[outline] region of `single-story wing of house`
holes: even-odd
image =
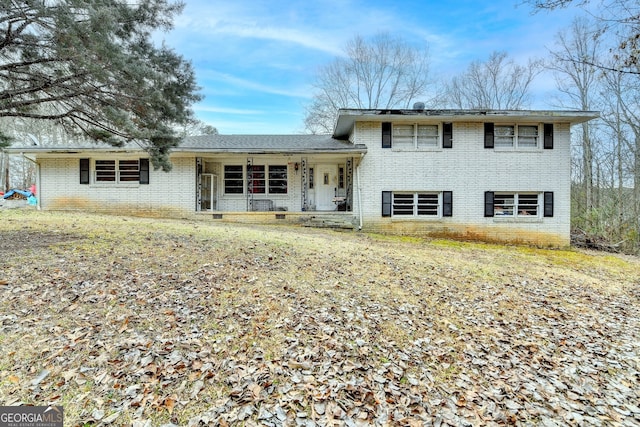
[[[267,223],[294,223],[354,228],[367,231],[528,243],[547,246],[568,246],[570,237],[571,127],[598,117],[598,113],[590,111],[425,110],[420,108],[393,110],[367,109],[341,109],[332,135],[214,135],[187,137],[170,153],[171,172],[153,169],[147,152],[134,142],[121,147],[81,141],[61,147],[17,143],[5,150],[11,154],[21,154],[36,164],[38,208],[54,210],[88,210],[164,216],[197,217],[220,221]]]

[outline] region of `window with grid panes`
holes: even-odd
[[[244,192],[243,165],[224,165],[224,190],[225,194],[243,194]]]
[[[438,134],[438,125],[417,125],[417,138],[416,142],[417,148],[437,148],[439,135]]]
[[[439,193],[398,193],[394,192],[392,200],[392,216],[438,216],[439,210]]]
[[[116,160],[95,160],[95,182],[116,182]]]
[[[288,190],[287,181],[287,165],[270,165],[269,168],[268,184],[269,194],[286,194]]]
[[[138,182],[140,178],[139,161],[137,160],[118,160],[118,173],[120,182]]]
[[[139,160],[95,160],[95,182],[125,183],[128,182],[139,182],[140,178],[140,165]]]
[[[392,145],[394,149],[405,149],[409,150],[423,148],[437,148],[439,136],[438,129],[438,125],[400,124],[393,124],[393,132]]]
[[[266,184],[265,165],[254,165],[250,167],[248,165],[248,171],[251,175],[249,178],[250,191],[254,194],[264,194],[266,191]]]
[[[526,148],[534,148],[538,147],[538,135],[539,133],[537,125],[500,125],[496,124],[494,127],[494,143],[496,148],[509,148],[513,147]]]
[[[538,216],[539,210],[539,194],[501,193],[495,193],[494,198],[494,216]]]

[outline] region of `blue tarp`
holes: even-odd
[[[3,196],[4,199],[8,199],[10,197],[15,193],[25,196],[27,198],[28,198],[34,195],[29,191],[26,191],[14,189],[13,189],[9,191]]]

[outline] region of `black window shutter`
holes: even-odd
[[[484,123],[484,148],[494,148],[494,123]]]
[[[554,213],[554,193],[552,192],[544,192],[544,217],[553,217]]]
[[[443,191],[442,198],[443,196],[443,211],[442,213],[443,217],[452,217],[452,191]]]
[[[392,192],[390,191],[383,191],[382,194],[382,216],[385,217],[390,217],[392,213]]]
[[[493,217],[494,215],[494,192],[488,191],[486,192],[485,193],[485,201],[484,216],[487,217]]]
[[[391,148],[392,146],[392,124],[389,122],[383,122],[382,125],[382,148]]]
[[[443,148],[452,148],[452,123],[443,123]]]
[[[86,158],[82,158],[80,159],[79,168],[79,176],[80,184],[89,184],[90,182],[90,159]]]
[[[544,126],[544,132],[543,130],[544,138],[544,149],[553,149],[554,147],[554,127],[552,123],[545,123]]]
[[[149,184],[149,159],[140,159],[139,162],[140,173],[139,178],[139,184]]]

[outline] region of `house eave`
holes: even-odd
[[[600,113],[595,111],[543,110],[499,110],[477,109],[470,110],[462,109],[433,109],[429,110],[407,109],[340,109],[332,137],[336,139],[347,139],[356,122],[360,121],[375,122],[401,122],[405,121],[410,122],[422,119],[430,119],[447,122],[490,122],[504,123],[517,121],[579,124],[600,117]]]
[[[172,150],[173,153],[193,153],[198,155],[233,154],[245,154],[256,155],[260,154],[269,155],[276,155],[280,154],[291,155],[320,154],[365,154],[367,150],[366,146],[362,144],[358,144],[350,147],[331,149],[321,148],[297,149],[283,149],[277,150],[254,148],[250,149],[241,147],[235,148],[215,149],[215,150],[203,148],[177,148]]]
[[[362,144],[357,144],[350,147],[331,149],[321,148],[273,150],[256,148],[250,149],[240,147],[236,148],[227,148],[221,149],[178,147],[171,150],[171,155],[193,155],[198,156],[231,154],[248,155],[295,155],[326,154],[355,155],[366,154],[367,150],[366,146]],[[140,149],[109,148],[74,149],[63,148],[8,147],[3,150],[9,154],[28,154],[36,157],[70,157],[104,155],[144,155],[147,151]]]

